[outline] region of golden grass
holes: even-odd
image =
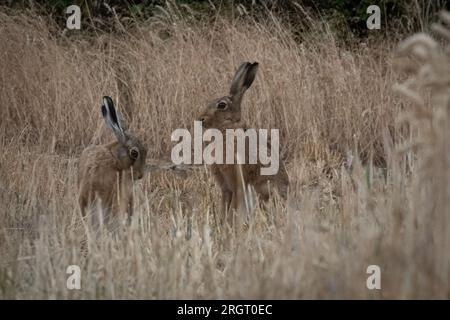
[[[250,19],[227,20],[217,17],[214,25],[191,24],[179,17],[170,16],[115,34],[60,36],[60,31],[43,18],[0,12],[1,73],[0,102],[0,298],[263,298],[450,298],[448,216],[450,212],[449,187],[449,112],[440,99],[432,110],[426,98],[423,107],[439,125],[425,136],[421,134],[429,124],[413,116],[411,135],[395,121],[402,108],[411,106],[393,92],[392,87],[401,78],[391,65],[396,43],[369,43],[343,49],[325,27],[299,44],[276,18],[257,23]],[[86,145],[111,139],[112,135],[104,127],[99,110],[102,95],[111,95],[130,124],[130,129],[145,140],[152,159],[169,158],[171,149],[170,134],[174,128],[190,127],[207,100],[227,93],[230,79],[239,62],[257,60],[261,70],[243,102],[243,117],[255,127],[280,129],[283,153],[291,183],[288,205],[274,198],[266,210],[257,210],[245,231],[233,232],[216,223],[220,200],[213,178],[206,169],[195,170],[182,177],[169,171],[153,172],[135,185],[136,213],[132,226],[95,238],[83,222],[77,205],[76,178],[78,156]],[[72,264],[80,265],[82,272],[82,290],[68,290],[66,268]],[[366,268],[370,264],[380,265],[382,290],[368,290]],[[429,149],[397,153],[393,143],[411,143],[422,138]],[[352,170],[348,171],[343,164],[349,153],[353,154]],[[448,73],[437,85],[448,87]],[[80,247],[86,239],[89,253],[83,254]],[[386,163],[386,170],[375,167]]]

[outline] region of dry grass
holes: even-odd
[[[396,43],[370,43],[346,49],[339,47],[332,34],[322,25],[316,34],[297,43],[275,17],[265,23],[245,19],[229,22],[218,17],[214,25],[193,25],[172,14],[129,32],[65,38],[46,19],[0,12],[0,102],[0,298],[357,298],[449,298],[449,180],[449,113],[445,93],[432,110],[426,97],[422,107],[429,118],[413,113],[411,135],[395,121],[402,108],[411,108],[391,88],[400,78],[391,66]],[[81,219],[77,205],[76,182],[77,157],[85,146],[112,138],[100,118],[99,105],[103,94],[111,95],[131,124],[131,129],[148,144],[150,158],[169,158],[171,148],[170,135],[173,129],[192,126],[193,120],[207,100],[226,93],[231,76],[239,63],[245,60],[257,60],[262,68],[243,102],[244,116],[255,127],[280,128],[291,188],[287,207],[275,198],[266,210],[257,210],[246,231],[233,232],[216,223],[220,198],[208,170],[198,170],[181,177],[169,171],[153,172],[135,185],[136,213],[132,226],[95,239]],[[66,267],[72,264],[80,265],[82,272],[82,290],[66,289]],[[366,289],[366,267],[372,264],[380,265],[382,273],[382,290]],[[398,144],[419,141],[429,147],[397,153],[390,137]],[[354,154],[353,170],[349,173],[342,164],[349,152]],[[431,85],[449,89],[448,72]],[[424,81],[418,76],[414,89],[417,94]],[[86,238],[89,252],[86,256],[80,249]],[[442,54],[438,64],[448,66],[448,59]],[[371,164],[386,164],[386,171]]]

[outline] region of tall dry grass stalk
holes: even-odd
[[[401,119],[408,121],[415,134],[410,144],[405,146],[405,150],[415,150],[417,158],[415,162],[416,172],[413,181],[414,192],[415,196],[410,216],[411,222],[415,227],[415,231],[411,235],[413,244],[408,249],[412,257],[416,262],[415,267],[410,271],[416,274],[415,283],[423,296],[427,296],[424,292],[440,297],[448,297],[450,293],[450,259],[447,253],[450,249],[450,98],[450,33],[450,13],[441,11],[440,17],[442,22],[432,25],[431,29],[443,39],[444,46],[428,35],[423,33],[417,34],[407,39],[400,45],[399,56],[408,56],[412,59],[403,64],[403,68],[412,75],[401,84],[397,86],[398,91],[414,103],[412,110]]]
[[[364,298],[449,297],[447,246],[448,180],[448,144],[442,134],[448,134],[448,119],[439,106],[427,110],[430,120],[418,122],[419,137],[427,137],[427,151],[402,155],[395,152],[395,143],[411,139],[395,120],[402,108],[410,107],[390,90],[400,78],[390,65],[395,43],[363,44],[343,49],[324,25],[316,35],[298,43],[276,16],[259,23],[249,18],[223,19],[218,16],[213,25],[194,24],[168,10],[165,15],[149,23],[113,34],[63,36],[46,18],[0,12],[0,103],[0,298]],[[207,100],[226,92],[230,78],[239,62],[256,59],[261,67],[256,80],[243,102],[243,115],[250,125],[260,128],[279,128],[291,186],[288,206],[273,198],[268,208],[255,210],[245,231],[234,232],[217,223],[220,204],[218,191],[208,170],[195,170],[182,177],[169,171],[152,172],[135,186],[135,215],[132,226],[96,238],[81,218],[76,199],[76,171],[78,155],[86,145],[108,140],[99,112],[100,99],[103,94],[111,95],[130,124],[130,128],[147,143],[150,159],[168,158],[171,149],[170,134],[174,128],[190,127]],[[382,290],[368,290],[366,268],[372,264],[380,265],[382,273]],[[68,290],[66,268],[74,263],[82,269],[82,290]],[[349,153],[353,153],[352,172],[348,171],[343,163]],[[82,245],[90,250],[83,255]]]

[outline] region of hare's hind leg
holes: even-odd
[[[102,201],[99,198],[97,193],[92,192],[90,188],[86,187],[81,190],[79,198],[79,204],[83,218],[87,217],[87,221],[90,225],[93,230],[97,230],[103,223]]]
[[[284,183],[283,181],[271,180],[263,180],[254,185],[255,189],[258,194],[259,198],[262,202],[267,202],[271,196],[272,198],[276,192],[277,193],[278,193],[281,198],[285,201],[287,200],[288,188],[288,184]]]
[[[134,211],[134,197],[131,195],[128,200],[127,208],[126,212],[127,216],[126,219],[126,223],[129,227],[132,223],[132,222]]]
[[[259,198],[262,202],[266,202],[269,200],[271,191],[272,191],[269,184],[271,183],[268,181],[262,181],[254,185],[255,190],[257,193]]]

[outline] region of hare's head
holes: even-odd
[[[103,105],[101,106],[102,114],[108,127],[112,129],[118,141],[118,145],[114,152],[120,170],[126,170],[132,168],[133,170],[133,175],[134,179],[140,179],[143,177],[145,170],[145,164],[147,151],[143,144],[140,141],[140,140],[128,132],[122,118],[118,112],[116,112],[112,99],[108,96],[103,96]]]
[[[244,62],[237,70],[231,83],[229,95],[216,99],[209,103],[201,115],[198,120],[202,122],[204,128],[224,128],[231,127],[241,120],[241,104],[242,98],[246,90],[250,87],[254,80],[257,72],[258,66],[257,62],[252,63]]]

